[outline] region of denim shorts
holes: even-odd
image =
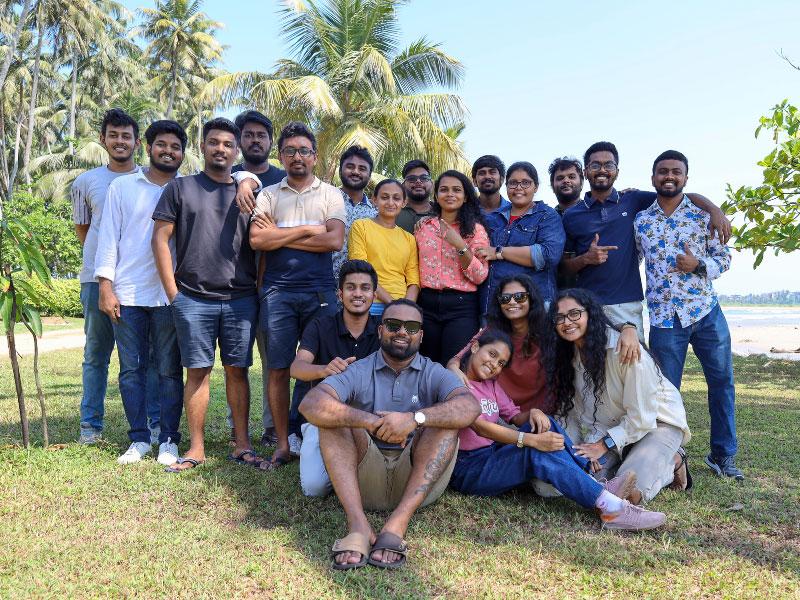
[[[270,369],[288,369],[296,356],[297,347],[306,325],[316,318],[335,314],[337,310],[337,297],[333,289],[316,292],[294,292],[275,287],[270,287],[265,289],[261,296],[260,307],[260,325],[266,333],[267,341],[267,364]]]
[[[258,299],[256,295],[230,300],[212,300],[190,296],[179,292],[171,303],[182,364],[186,368],[206,368],[214,365],[216,344],[218,339],[222,365],[236,367],[248,367],[252,365],[253,346],[258,320]]]

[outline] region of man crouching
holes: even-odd
[[[335,543],[332,549],[332,569],[343,570],[363,567],[368,563],[381,568],[399,568],[405,564],[407,547],[403,539],[413,513],[420,507],[433,503],[446,489],[456,458],[458,430],[471,424],[480,413],[480,404],[452,372],[418,353],[422,336],[422,310],[413,302],[401,298],[387,305],[378,329],[381,349],[352,365],[342,373],[330,376],[306,395],[299,408],[309,422],[318,427],[322,455],[335,492],[344,509],[348,524],[348,535]],[[364,513],[365,509],[392,512],[379,533],[375,535]]]

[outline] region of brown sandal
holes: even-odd
[[[369,537],[359,532],[353,532],[342,538],[336,540],[331,549],[331,568],[335,570],[348,570],[361,568],[367,565],[369,555],[371,548],[369,541]],[[358,563],[337,563],[335,560],[336,556],[345,552],[352,552],[359,553],[362,558]]]

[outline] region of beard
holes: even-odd
[[[361,191],[366,188],[369,182],[369,177],[364,178],[355,180],[344,176],[340,171],[340,178],[341,178],[343,187],[353,190],[357,191]]]
[[[430,199],[430,192],[426,191],[418,192],[407,190],[406,191],[409,201],[414,202],[420,203]]]
[[[252,153],[248,147],[248,149],[241,147],[241,152],[244,159],[247,163],[254,165],[260,165],[268,160],[269,148],[263,149],[255,149]]]
[[[665,198],[674,198],[679,196],[683,194],[683,187],[677,187],[673,190],[666,190],[662,187],[655,188],[658,195],[659,195]]]
[[[554,192],[558,202],[561,204],[573,203],[578,200],[581,194],[581,188],[574,187],[572,192],[566,193],[560,191],[560,189],[555,189]]]
[[[150,155],[150,167],[164,173],[175,173],[180,168],[181,164],[179,161],[175,160],[169,163],[165,163],[161,162],[154,156]]]
[[[480,193],[485,193],[488,197],[496,193],[501,189],[501,185],[498,183],[482,183],[479,187]]]
[[[387,337],[386,339],[381,339],[380,344],[382,350],[391,357],[397,360],[404,360],[409,358],[418,352],[420,345],[419,343],[415,343],[410,340],[408,345],[404,348],[394,346],[391,338]]]

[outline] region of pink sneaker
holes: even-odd
[[[603,523],[603,528],[609,529],[628,530],[634,531],[652,529],[660,527],[665,523],[666,517],[664,513],[649,511],[637,506],[632,505],[627,501],[623,500],[623,509],[617,513],[601,514],[600,518]]]
[[[630,501],[634,504],[638,504],[631,496],[641,499],[641,495],[636,487],[637,476],[635,472],[631,471],[626,474],[618,476],[610,480],[602,482],[606,491],[622,499]]]

